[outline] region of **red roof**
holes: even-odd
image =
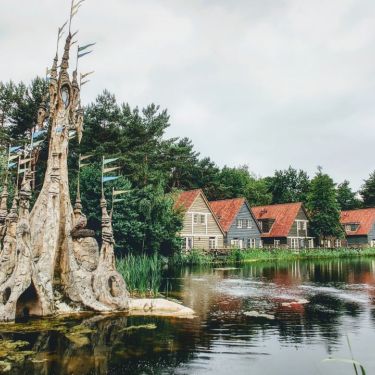
[[[211,207],[222,227],[226,232],[228,231],[239,211],[245,202],[245,198],[236,198],[234,199],[229,199],[217,201],[210,202]]]
[[[180,209],[187,211],[191,206],[194,202],[197,197],[202,193],[203,193],[201,189],[194,189],[196,190],[185,191],[180,193],[177,198],[175,202],[175,208]]]
[[[275,220],[273,224],[269,233],[262,233],[261,236],[264,237],[287,237],[295,220],[298,213],[302,207],[302,202],[297,203],[279,204],[265,206],[253,207],[252,211],[254,215],[258,221],[264,219],[271,219]]]
[[[361,209],[346,211],[341,211],[340,223],[344,225],[345,224],[359,224],[359,225],[356,231],[347,232],[347,235],[368,235],[371,229],[375,222],[375,208],[369,208],[365,209]]]

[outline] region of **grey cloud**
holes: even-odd
[[[85,42],[98,41],[94,54],[82,62],[82,70],[97,70],[84,95],[87,103],[106,87],[121,100],[141,106],[153,101],[170,110],[172,125],[167,134],[173,136],[189,136],[203,155],[209,155],[221,165],[235,165],[247,163],[258,174],[267,175],[290,164],[314,174],[317,165],[322,165],[339,182],[347,177],[357,189],[373,168],[374,121],[375,57],[375,3],[370,0],[235,0],[140,0],[133,2],[122,0],[88,0],[76,20],[75,27],[80,29],[80,39]],[[42,75],[53,54],[56,28],[66,17],[69,1],[53,0],[3,0],[0,16],[0,42],[2,53],[0,64],[1,79],[28,80],[38,73]]]

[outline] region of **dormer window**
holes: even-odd
[[[357,231],[358,227],[359,229],[359,224],[357,223],[348,223],[350,224],[345,224],[345,231],[348,232],[353,232]]]

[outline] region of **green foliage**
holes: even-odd
[[[272,196],[272,203],[275,204],[283,203],[302,202],[306,202],[307,195],[309,191],[310,185],[310,180],[306,172],[302,170],[297,170],[289,166],[289,168],[285,170],[276,170],[274,176],[267,180],[268,184],[268,188]]]
[[[361,195],[363,199],[363,203],[365,207],[375,207],[375,171],[370,174],[369,178],[365,180],[360,192]]]
[[[144,296],[156,296],[160,290],[162,278],[162,260],[156,253],[152,256],[145,256],[147,255],[135,256],[130,254],[123,258],[117,259],[116,266],[118,270],[124,278],[128,289],[132,294]]]
[[[337,200],[341,210],[351,210],[359,208],[362,206],[362,202],[357,198],[356,197],[356,193],[351,190],[349,181],[345,180],[344,182],[338,185],[337,190]]]
[[[170,261],[172,265],[177,266],[184,266],[201,265],[208,264],[212,263],[215,259],[213,255],[203,253],[201,250],[193,249],[191,251],[187,252],[181,252],[177,253],[172,257]]]
[[[105,184],[107,201],[110,209],[112,204],[111,196],[112,188],[119,190],[129,190],[129,192],[117,198],[124,200],[114,204],[113,217],[113,225],[116,244],[116,251],[118,255],[131,253],[138,254],[157,252],[164,255],[170,255],[180,247],[180,242],[175,234],[181,229],[182,221],[181,215],[174,211],[172,196],[164,194],[163,185],[148,185],[140,189],[132,189],[129,181],[122,176],[118,180]],[[101,225],[101,211],[98,203],[101,195],[101,174],[99,165],[94,164],[81,170],[81,186],[83,207],[88,219],[89,227],[95,230],[99,237]]]
[[[311,220],[310,224],[313,235],[319,238],[324,239],[331,237],[337,237],[341,238],[343,235],[343,230],[340,224],[340,208],[337,199],[337,194],[335,185],[331,177],[323,173],[321,168],[319,168],[317,173],[311,182],[311,187],[307,198],[307,202],[306,206],[309,211]]]
[[[215,194],[212,194],[211,199],[223,199],[241,197],[245,197],[251,206],[255,206],[269,204],[271,201],[271,195],[267,190],[267,185],[265,180],[256,177],[255,175],[251,174],[247,166],[243,166],[236,168],[230,168],[225,166],[221,171],[218,177],[219,184]]]

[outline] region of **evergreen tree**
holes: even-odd
[[[344,182],[338,185],[337,190],[337,200],[339,204],[341,210],[351,210],[356,209],[361,207],[362,202],[357,198],[356,197],[356,193],[351,190],[349,181],[345,180]]]
[[[341,238],[343,235],[343,230],[340,223],[340,209],[337,198],[336,186],[332,179],[329,175],[323,173],[320,166],[317,173],[311,182],[310,190],[307,196],[307,201],[306,206],[309,212],[311,220],[311,229],[315,237],[325,240],[333,237],[337,237]]]
[[[365,207],[375,207],[375,171],[370,174],[369,178],[364,181],[364,184],[361,189],[360,193],[363,199],[363,203]]]

